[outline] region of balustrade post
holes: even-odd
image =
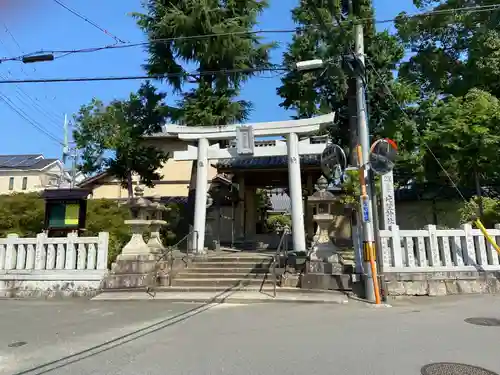
[[[441,266],[439,254],[439,248],[437,236],[437,229],[435,225],[427,225],[424,227],[428,232],[428,238],[427,242],[428,244],[428,248],[427,257],[429,262],[429,266],[434,267]]]
[[[390,225],[391,235],[391,240],[392,258],[394,263],[394,267],[402,267],[403,265],[403,261],[401,244],[401,240],[399,230],[399,226],[397,225]]]
[[[107,232],[101,232],[98,234],[97,255],[97,264],[96,269],[101,270],[105,270],[107,269],[108,257],[109,237],[109,233]]]
[[[36,270],[40,270],[45,269],[46,263],[46,251],[45,247],[46,243],[46,237],[45,233],[39,233],[36,237],[35,258],[35,268]]]
[[[76,269],[76,256],[75,241],[76,237],[78,237],[76,233],[68,233],[67,238],[66,254],[65,265],[65,269],[70,270],[72,270]]]
[[[18,234],[8,234],[7,237],[6,253],[5,262],[5,269],[7,270],[11,270],[16,268],[17,256],[17,251],[16,247],[17,243],[17,239],[19,238]]]
[[[469,224],[464,224],[460,226],[465,231],[465,236],[462,240],[462,254],[465,265],[472,266],[478,265],[477,264],[474,241],[472,234],[472,226]]]

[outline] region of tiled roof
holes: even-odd
[[[260,169],[280,167],[287,167],[288,160],[288,156],[273,156],[269,157],[240,158],[232,159],[222,159],[216,164],[216,168],[225,169]],[[301,166],[320,166],[320,155],[304,155],[300,157]]]
[[[284,212],[290,213],[291,211],[291,201],[289,197],[286,193],[275,192],[273,191],[269,196],[271,204],[271,212]]]
[[[79,183],[78,184],[79,187],[84,187],[89,185],[93,183],[99,183],[100,180],[105,177],[108,176],[108,172],[106,171],[102,172],[101,172],[93,176],[88,177],[83,180]]]
[[[160,199],[160,203],[165,204],[163,205],[174,204],[187,204],[188,197],[182,196],[161,196]],[[128,201],[128,198],[119,198],[115,200],[124,203]],[[147,200],[151,200],[155,197],[149,196],[143,198],[149,199]]]
[[[189,197],[181,196],[162,196],[160,200],[162,204],[187,204],[188,198]]]

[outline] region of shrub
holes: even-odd
[[[43,231],[44,227],[45,207],[45,202],[38,193],[16,193],[9,195],[0,195],[0,236],[3,237],[10,233],[16,233],[23,237],[32,237]],[[85,235],[92,236],[96,235],[100,232],[109,232],[110,236],[109,249],[109,263],[114,261],[124,245],[130,239],[130,228],[123,222],[130,217],[129,210],[123,205],[120,206],[116,201],[103,199],[88,200],[86,230]]]
[[[267,218],[266,223],[269,230],[274,231],[279,227],[283,227],[287,224],[290,228],[292,224],[290,216],[288,215],[279,214],[277,215],[271,215]]]
[[[87,209],[87,218],[85,235],[93,236],[101,232],[109,232],[109,242],[108,265],[115,261],[116,257],[120,254],[121,250],[130,238],[130,227],[123,222],[131,217],[130,212],[127,206],[118,204],[116,201],[105,199],[96,199],[94,200],[88,200]]]
[[[9,195],[0,195],[0,236],[3,237],[10,233],[15,233],[25,237],[32,237],[43,231],[44,219],[45,212],[44,203],[39,194],[33,193],[26,194],[20,193],[16,193]]]
[[[481,221],[486,228],[493,228],[495,224],[500,223],[500,200],[492,198],[486,197],[482,197],[483,209],[483,215],[480,217]],[[465,223],[474,221],[479,214],[479,197],[475,196],[464,205],[464,207],[459,210],[461,223]]]

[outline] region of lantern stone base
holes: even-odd
[[[167,222],[162,220],[152,220],[150,227],[150,238],[148,241],[147,245],[152,253],[157,254],[162,252],[165,248],[161,240],[160,230],[162,226],[166,225]]]
[[[134,220],[128,220],[124,223],[131,226],[132,234],[130,241],[126,244],[122,250],[121,255],[133,256],[138,255],[146,255],[151,254],[151,249],[144,240],[143,235],[145,231],[150,225],[152,221],[146,220],[140,220],[136,219]]]
[[[314,219],[318,225],[318,228],[313,240],[314,245],[310,254],[310,261],[306,272],[319,273],[325,273],[325,269],[331,269],[331,271],[327,271],[328,274],[335,273],[342,273],[343,267],[340,261],[340,257],[338,253],[338,249],[332,242],[329,235],[329,231],[333,216],[328,214],[321,214],[313,216]]]
[[[306,266],[306,272],[309,273],[332,274],[342,274],[344,270],[343,265],[339,262],[326,262],[319,260],[309,260]]]
[[[157,261],[158,257],[152,254],[139,255],[127,254],[120,254],[112,265],[111,270],[103,281],[102,288],[107,290],[112,289],[144,288],[150,286],[153,281],[151,278],[156,276],[156,269],[160,266]]]
[[[311,290],[326,290],[349,291],[353,290],[355,286],[355,281],[352,275],[346,274],[333,274],[313,273],[309,273],[301,276],[301,283],[300,281],[301,288]]]

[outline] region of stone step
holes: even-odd
[[[274,291],[274,287],[273,284],[266,284],[261,285],[251,285],[229,286],[220,285],[206,286],[159,286],[154,288],[154,292],[175,292],[173,293],[182,292],[212,292],[237,291],[263,291],[271,293]],[[276,289],[278,292],[281,288],[277,285]]]
[[[228,287],[234,287],[251,285],[254,286],[258,286],[268,284],[272,286],[273,284],[272,280],[250,279],[230,278],[207,278],[203,279],[199,278],[195,279],[179,278],[174,278],[172,281],[172,286],[192,287],[203,286]]]
[[[187,272],[183,271],[176,275],[176,279],[218,279],[239,279],[243,280],[254,279],[260,279],[260,280],[273,277],[270,273],[242,273],[224,272],[220,273],[192,272]]]
[[[212,261],[196,261],[192,263],[191,267],[196,268],[233,268],[256,269],[265,269],[270,267],[270,263],[241,262],[224,262],[216,261],[218,262]]]
[[[238,287],[212,286],[161,286],[153,288],[155,292],[171,292],[175,293],[180,292],[208,292],[237,291],[258,291],[273,292],[274,288],[273,284],[264,284],[262,287],[253,285],[249,285]],[[276,286],[276,293],[288,293],[292,294],[294,293],[301,294],[303,293],[314,294],[346,295],[344,293],[332,290],[306,289],[291,287],[282,287]]]
[[[224,274],[229,273],[233,274],[244,275],[250,273],[260,274],[265,273],[270,273],[270,267],[262,268],[256,268],[246,267],[248,268],[240,267],[217,267],[219,268],[213,267],[189,267],[182,270],[181,273],[194,273],[217,274]]]
[[[195,263],[202,262],[221,262],[228,263],[226,262],[233,263],[268,263],[272,262],[273,258],[274,257],[266,256],[223,256],[215,255],[217,256],[200,257],[193,260]]]

